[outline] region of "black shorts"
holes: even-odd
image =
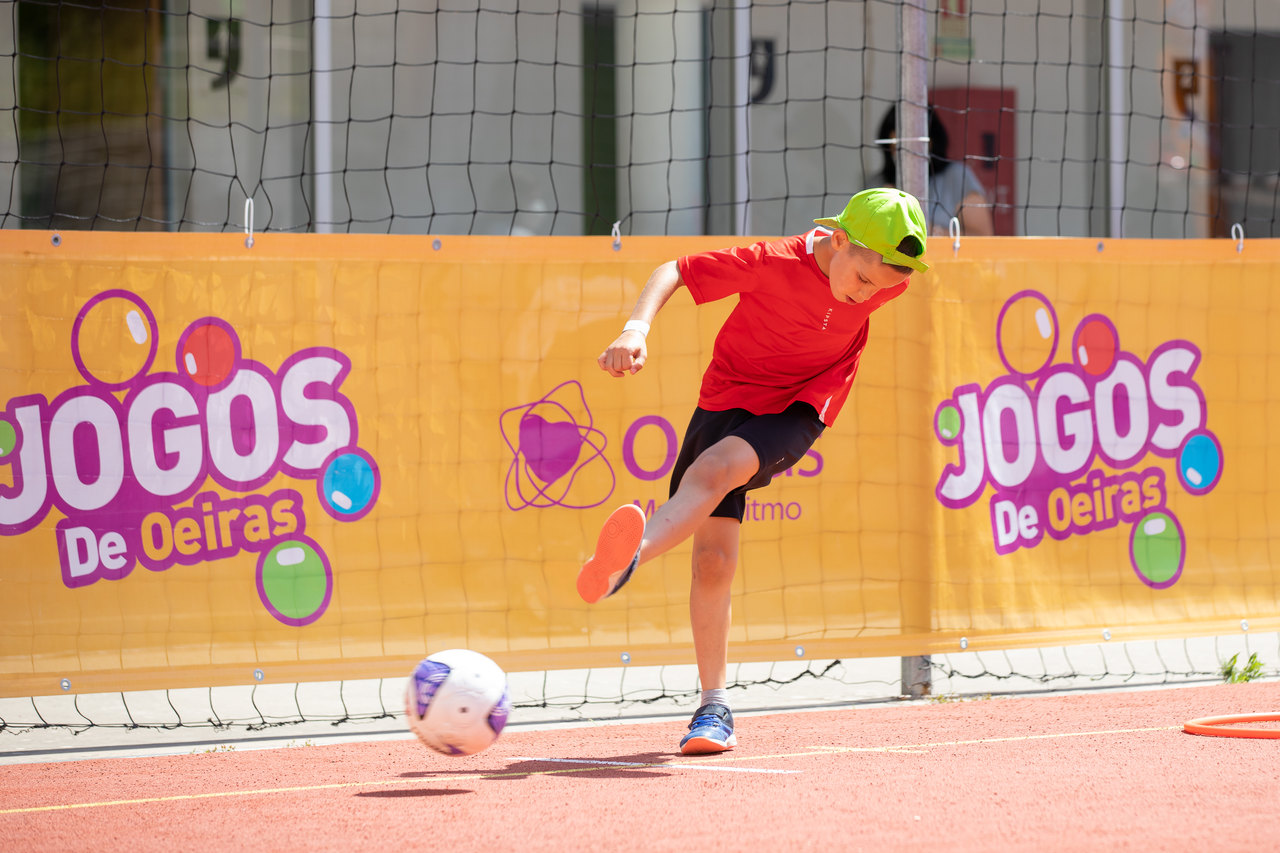
[[[734,518],[741,522],[745,514],[746,492],[768,485],[775,476],[800,461],[825,428],[814,408],[806,403],[794,403],[780,414],[756,415],[744,409],[713,411],[697,408],[692,416],[671,475],[669,496],[674,496],[684,473],[699,455],[725,437],[736,436],[744,440],[755,450],[761,467],[749,482],[729,492],[711,513],[712,517]]]

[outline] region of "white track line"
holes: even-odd
[[[722,766],[689,762],[671,763],[626,762],[618,761],[538,757],[517,757],[512,760],[571,764],[660,769],[685,769],[711,771],[774,774],[796,774],[804,771],[794,770],[736,767]]]

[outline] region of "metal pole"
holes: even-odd
[[[331,0],[314,0],[313,15],[313,63],[312,67],[313,97],[312,110],[313,144],[314,232],[319,233],[329,232],[334,219],[333,198],[333,128],[332,81],[333,74]]]
[[[901,66],[901,94],[898,112],[899,168],[902,189],[916,196],[924,206],[928,193],[928,154],[929,150],[927,108],[928,97],[927,80],[927,16],[923,0],[905,0],[901,8],[902,43]]]
[[[924,0],[904,0],[901,9],[902,44],[901,61],[902,86],[898,114],[898,140],[900,187],[919,199],[928,218],[928,158],[929,154],[927,105],[928,101],[927,18]],[[904,633],[925,634],[930,630],[932,618],[930,570],[927,565],[903,567],[902,626]],[[931,662],[928,655],[901,658],[901,695],[919,698],[931,693]]]
[[[1115,239],[1123,238],[1123,214],[1126,198],[1127,114],[1128,110],[1124,58],[1124,23],[1123,14],[1124,0],[1110,0],[1107,4],[1108,96],[1107,120],[1108,124],[1108,195],[1110,236]]]
[[[750,234],[749,187],[749,119],[751,44],[750,20],[751,0],[736,0],[733,16],[734,72],[733,101],[734,105],[733,162],[734,225],[740,235]]]

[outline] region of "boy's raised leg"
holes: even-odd
[[[577,588],[580,595],[587,603],[595,603],[613,594],[629,580],[639,562],[640,551],[645,529],[645,514],[637,504],[626,504],[615,510],[606,522],[599,536],[594,553],[583,566],[578,576]]]
[[[660,507],[647,523],[643,512],[637,504],[622,505],[610,515],[598,539],[595,552],[580,570],[577,583],[580,596],[589,603],[595,603],[613,594],[627,582],[641,560],[641,545],[645,561],[653,559],[686,539],[707,521],[712,510],[731,489],[749,480],[761,464],[753,448],[740,438],[730,436],[715,445],[698,458],[690,468],[675,495]]]

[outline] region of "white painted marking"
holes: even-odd
[[[586,765],[593,765],[661,769],[685,769],[715,771],[773,774],[796,774],[803,771],[794,770],[736,767],[729,767],[689,762],[657,763],[612,761],[604,760],[574,759],[535,757],[520,757],[513,760]]]
[[[306,558],[305,552],[302,548],[294,546],[285,548],[278,552],[277,557],[278,564],[282,566],[291,566],[301,564]]]
[[[333,490],[330,495],[330,500],[341,509],[346,510],[350,510],[353,505],[352,499],[339,490]]]
[[[808,747],[816,755],[842,753],[920,751],[941,747],[975,745],[1065,738],[1086,737],[1178,730],[1184,727],[1180,725],[1106,730],[1052,733],[936,742],[898,746],[864,747],[813,746]]]

